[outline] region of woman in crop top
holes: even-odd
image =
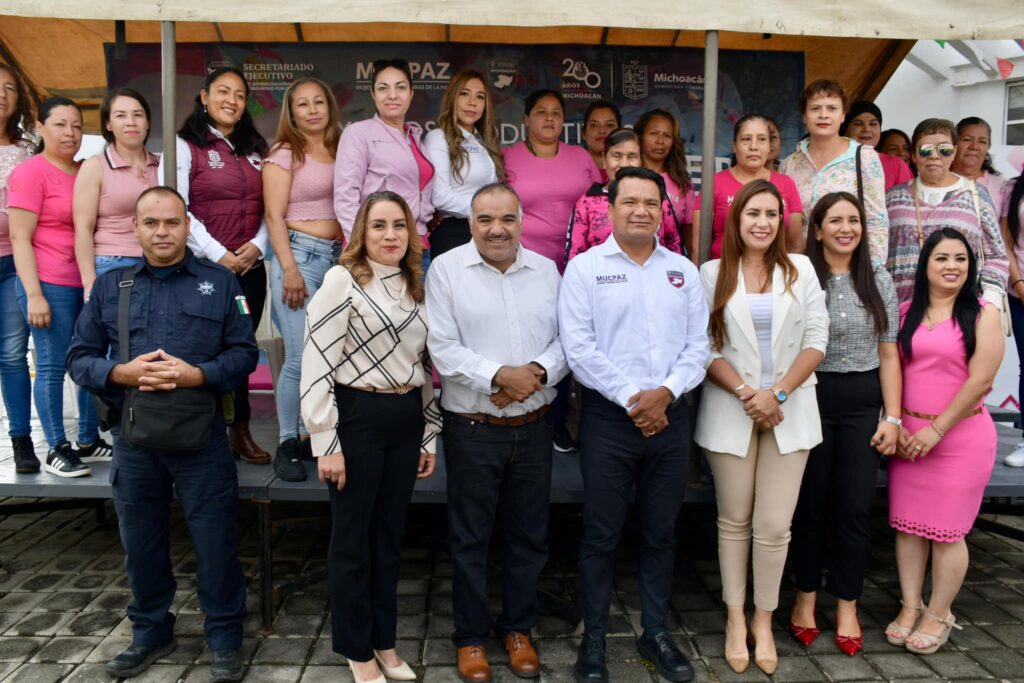
[[[136,201],[143,191],[158,184],[158,158],[146,149],[150,126],[150,108],[143,96],[131,88],[117,88],[109,91],[99,108],[102,134],[107,143],[102,152],[83,162],[74,184],[73,212],[75,231],[75,254],[87,298],[97,276],[106,272],[138,263],[143,254],[132,225]]]
[[[279,421],[279,445],[274,460],[275,472],[286,481],[301,481],[307,477],[299,453],[309,454],[309,435],[299,415],[299,385],[307,300],[320,288],[327,270],[338,261],[343,243],[341,229],[333,207],[333,170],[340,131],[338,106],[329,88],[319,79],[307,78],[293,83],[285,93],[275,144],[265,161],[263,173],[265,217],[274,256],[270,263],[271,308],[274,321],[282,333],[285,347],[285,362],[277,381],[275,394]]]

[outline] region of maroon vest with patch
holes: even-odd
[[[207,139],[209,145],[201,148],[186,140],[192,154],[188,209],[205,226],[208,233],[230,251],[234,251],[257,235],[264,214],[261,160],[258,152],[246,157],[236,156],[227,141],[210,133]]]

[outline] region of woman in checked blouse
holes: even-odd
[[[347,657],[356,682],[384,683],[382,673],[392,680],[415,680],[415,673],[395,653],[399,544],[407,508],[416,479],[430,477],[435,467],[435,443],[441,421],[434,399],[430,365],[427,355],[421,246],[414,217],[404,199],[390,191],[369,194],[355,217],[351,238],[338,266],[332,267],[307,305],[307,330],[301,369],[301,413],[310,433],[320,480],[328,485],[333,516],[328,561],[334,651]]]

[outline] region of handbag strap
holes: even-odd
[[[864,204],[863,182],[862,175],[862,167],[861,150],[863,146],[858,143],[855,153],[855,162],[857,186],[857,196],[862,208]]]
[[[121,359],[124,364],[130,362],[130,312],[131,294],[134,283],[133,279],[123,280],[126,271],[121,271],[119,282],[119,291],[117,316],[118,336]]]

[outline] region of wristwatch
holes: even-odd
[[[784,404],[787,400],[789,396],[787,392],[780,388],[776,387],[770,390],[776,398],[780,404]]]
[[[883,421],[894,425],[898,427],[902,426],[902,419],[888,415],[884,415],[881,421]]]

